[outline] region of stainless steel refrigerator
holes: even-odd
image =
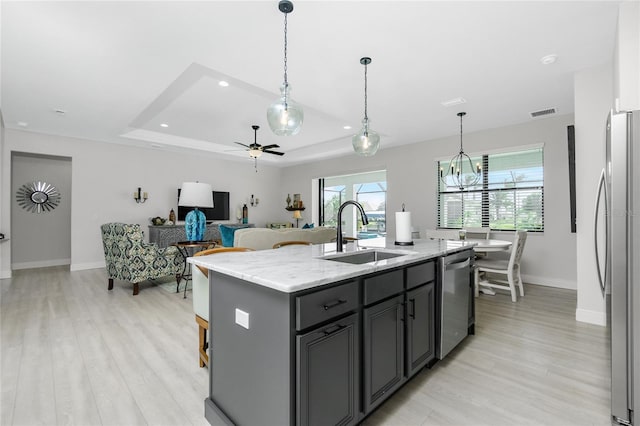
[[[595,233],[595,246],[598,275],[603,296],[607,299],[607,317],[611,338],[611,412],[613,425],[623,425],[640,424],[640,420],[634,421],[634,408],[640,411],[640,200],[640,111],[609,113],[606,135],[606,163],[601,175],[596,204]]]

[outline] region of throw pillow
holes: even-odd
[[[219,227],[220,232],[222,241],[222,245],[225,247],[233,247],[234,239],[234,235],[235,231],[239,229],[247,228],[250,226],[248,225],[233,226],[233,227],[220,224]]]

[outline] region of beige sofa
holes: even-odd
[[[245,247],[257,250],[271,249],[274,244],[285,241],[306,241],[315,244],[327,243],[336,238],[336,228],[317,227],[308,229],[292,228],[279,229],[257,228],[246,228],[235,231],[234,238],[234,247]]]
[[[234,232],[234,247],[247,247],[255,250],[272,249],[274,244],[285,241],[306,241],[316,244],[329,242],[336,237],[336,229],[332,228],[319,227],[308,229],[290,229],[244,228]],[[208,354],[207,331],[209,327],[209,285],[208,278],[196,267],[192,267],[193,308],[199,328],[199,352],[200,356],[199,365],[203,367],[208,364]]]

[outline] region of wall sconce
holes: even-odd
[[[259,199],[256,197],[255,199],[253,193],[251,196],[250,203],[251,206],[257,206],[259,203]]]
[[[148,193],[146,192],[141,192],[141,188],[139,187],[138,187],[136,192],[133,193],[133,198],[135,199],[136,203],[145,203],[148,198]]]

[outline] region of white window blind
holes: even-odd
[[[544,231],[544,192],[543,147],[536,147],[513,152],[492,153],[472,158],[474,164],[478,162],[483,165],[483,176],[479,183],[462,191],[458,188],[445,185],[440,178],[440,168],[447,170],[449,166],[448,161],[438,161],[436,165],[436,177],[438,184],[438,228],[489,227],[495,230],[517,230]]]

